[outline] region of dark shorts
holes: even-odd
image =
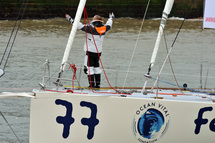
[[[98,53],[95,53],[89,52],[85,54],[88,56],[89,56],[87,61],[87,65],[91,67],[99,67],[99,56],[101,56],[101,54],[100,52],[98,56]]]

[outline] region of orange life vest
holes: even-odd
[[[95,26],[96,31],[100,34],[100,36],[104,33],[106,32],[106,26],[98,27]]]

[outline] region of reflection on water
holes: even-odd
[[[51,69],[51,76],[57,77],[59,69],[70,31],[72,25],[63,18],[56,18],[45,20],[23,20],[5,71],[5,75],[1,79],[0,91],[30,91],[34,88],[38,88],[38,83],[42,82],[43,68],[43,63],[49,58]],[[137,40],[142,19],[120,18],[114,20],[113,27],[106,36],[104,41],[102,57],[102,61],[109,80],[112,86],[122,86],[126,80],[126,86],[137,87],[141,87],[145,81],[144,75],[147,71],[156,38],[160,20],[145,20],[137,45],[136,49],[134,48]],[[215,30],[209,29],[202,30],[202,20],[190,20],[185,22],[171,53],[170,57],[177,80],[180,85],[187,83],[190,88],[200,86],[200,65],[202,62],[203,68],[203,88],[207,79],[207,88],[215,88],[214,81],[215,77],[214,48],[214,40]],[[10,121],[14,122],[18,121],[21,124],[12,124],[23,142],[28,142],[29,114],[29,99],[6,99],[0,101],[1,110]],[[88,86],[87,79],[83,72],[83,64],[84,58],[83,47],[85,40],[84,33],[78,30],[71,52],[69,63],[75,63],[78,69],[77,76],[80,78],[81,86]],[[6,46],[15,21],[0,21],[1,28],[0,29],[0,55],[2,55]],[[180,20],[169,20],[166,27],[165,36],[167,47],[170,48],[182,21]],[[165,42],[163,37],[156,62],[151,72],[152,77],[157,76],[165,58],[167,52]],[[175,84],[169,64],[169,62],[167,62],[160,79],[159,87],[175,87],[167,83]],[[0,138],[1,142],[15,142],[12,134],[10,130],[3,119],[0,119],[0,125],[3,129],[0,134]],[[20,108],[15,109],[9,105],[14,103],[24,105],[23,111],[19,111]],[[133,52],[134,54],[128,76],[125,81],[125,77]],[[64,72],[64,77],[72,78],[72,73],[70,69]],[[102,73],[102,86],[108,86],[107,81]],[[147,86],[152,86],[155,80],[150,80]],[[208,77],[206,76],[208,70]]]

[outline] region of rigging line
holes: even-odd
[[[173,86],[177,86],[176,84],[168,82],[169,81],[166,81],[158,79],[158,81],[163,83],[168,84]],[[152,77],[153,80],[157,80],[157,78],[154,78]],[[180,87],[182,88],[182,86],[178,86]]]
[[[89,77],[91,89],[93,93],[95,93],[92,87],[92,81],[91,83],[92,80],[90,74],[89,59],[88,45],[87,40],[87,26],[86,28],[87,24],[87,23],[88,22],[92,36],[96,49],[99,57],[100,62],[102,66],[103,71],[105,75],[107,81],[110,87],[116,91],[117,90],[113,88],[110,84],[104,69],[100,56],[96,45],[94,37],[92,33],[92,28],[91,28],[87,13],[86,8],[84,8],[84,14],[85,28],[86,43],[88,58],[88,67]],[[85,20],[87,19],[87,21]]]
[[[203,86],[202,83],[202,73],[203,71],[202,72],[203,65],[202,60],[203,62],[203,50],[202,52],[203,46],[203,42],[202,41],[204,41],[203,32],[204,29],[202,27],[201,33],[201,51],[200,55],[201,53],[200,60],[200,86],[201,90]]]
[[[171,47],[173,47],[180,32],[182,28],[182,26],[183,26],[186,19],[191,10],[191,8],[194,2],[194,0],[192,0],[191,4],[188,11],[185,16],[183,21],[182,22],[182,23],[179,29],[173,42]]]
[[[172,49],[174,48],[172,47],[171,47],[166,57],[160,70],[155,82],[152,88],[150,89],[153,90],[155,85],[158,80],[159,76],[160,76],[163,69],[170,54]]]
[[[173,49],[173,47],[179,34],[181,30],[183,25],[184,25],[185,20],[187,17],[187,16],[190,12],[192,5],[194,1],[195,0],[192,0],[192,2],[189,8],[188,13],[186,13],[184,20],[183,20],[181,25],[179,29],[173,42],[167,55],[165,60],[164,61],[164,62],[160,70],[159,75],[160,75],[163,69],[168,57],[169,57],[170,54],[172,49]],[[152,90],[154,87],[153,85]]]
[[[58,69],[57,68],[59,68],[63,66],[63,65],[67,63],[67,62],[64,63],[60,65],[60,66],[56,68],[56,69],[52,75],[50,75],[50,78],[46,80],[47,81],[43,83],[48,83],[53,76],[58,72]],[[39,66],[38,68],[39,68],[47,63],[45,61],[45,63]],[[58,77],[58,79],[61,79],[61,77]],[[32,80],[32,79],[31,78],[31,80]]]
[[[179,91],[183,94],[184,94],[180,88],[180,87],[177,80],[174,70],[172,64],[170,56],[168,56],[169,62],[171,69],[173,77],[175,81],[177,87]],[[168,49],[166,41],[165,32],[163,33],[164,35],[166,46],[167,53],[168,53]]]
[[[40,68],[46,64],[46,62],[41,65],[35,68],[33,68],[26,73],[25,76],[28,81],[29,82],[30,82],[35,79],[35,76],[32,76],[32,72],[35,71],[36,71]],[[15,80],[14,80],[10,82],[12,82],[13,83],[17,81]],[[31,72],[31,78],[29,75]],[[59,66],[59,68],[60,68],[60,67]],[[55,71],[55,73],[56,73],[56,72]]]
[[[141,27],[140,27],[138,36],[136,42],[133,52],[130,62],[130,64],[129,64],[125,79],[124,81],[123,88],[124,89],[128,75],[128,73],[129,73],[133,58],[134,58],[134,56],[137,46],[141,32],[145,19],[148,9],[150,2],[150,0],[149,0],[147,4],[147,5],[144,15],[141,25]]]
[[[92,84],[92,80],[93,80],[95,79],[91,79],[90,72],[89,56],[88,46],[87,35],[87,23],[86,19],[87,15],[85,7],[84,10],[84,18],[85,30],[85,34],[86,40],[85,38],[86,42],[87,54],[86,52],[87,56],[87,62],[88,70],[88,74],[89,78],[88,76],[89,80],[91,89],[93,92]]]
[[[204,55],[203,50],[203,41],[205,41],[204,38],[203,33],[204,35],[203,31],[204,33],[204,28],[202,28],[201,33],[201,56],[200,61],[201,59],[200,72],[200,86],[201,90],[203,87],[202,83],[203,75],[202,76],[203,70],[203,53]],[[208,78],[209,66],[206,73],[205,82],[204,89],[206,89],[207,82]]]
[[[86,8],[84,8],[84,12],[88,21],[91,33],[93,40],[94,43],[99,57],[99,60],[101,64],[105,77],[108,83],[112,90],[113,89],[115,91],[117,91],[117,89],[113,88],[110,83],[107,76],[106,72],[105,72],[103,64],[100,57],[96,43],[94,37],[92,33],[93,33],[92,30],[92,28],[91,28],[87,13]],[[87,49],[88,47],[88,46],[86,43]],[[88,70],[89,72],[89,67]],[[88,49],[86,50],[88,51]],[[86,35],[87,37],[87,34]],[[88,56],[89,58],[89,55]],[[90,76],[90,73],[89,74]],[[92,87],[91,88],[92,90]]]
[[[173,86],[177,86],[178,90],[183,94],[184,94],[181,90],[176,78],[172,64],[170,56],[168,56],[168,58],[169,62],[173,77],[175,81],[176,85]],[[165,45],[167,53],[167,55],[169,51],[168,50],[167,42],[165,34],[165,30],[163,33],[165,43],[166,47]],[[155,81],[154,86],[151,88],[154,89],[152,88],[155,87],[156,82],[159,81],[159,77],[157,77]],[[160,76],[159,74],[158,76]]]
[[[0,112],[0,113],[10,128],[13,133],[16,137],[19,142],[20,143],[22,142],[20,140],[13,129],[5,117],[1,111]]]
[[[189,8],[188,14],[187,12],[185,16],[185,17],[178,32],[172,45],[172,48],[174,46],[174,42],[176,42],[176,40],[184,23],[187,16],[189,14],[194,1],[195,0],[192,0],[192,2]],[[182,94],[184,94],[180,88],[180,87],[177,81],[173,68],[170,58],[169,56],[169,61],[170,65],[173,75],[174,78],[177,86],[179,90]],[[164,36],[165,38],[165,33]],[[168,49],[167,50],[168,52]]]
[[[209,70],[209,67],[207,70],[206,76],[204,89],[206,89],[207,82]]]
[[[94,37],[92,33],[92,29],[90,25],[89,19],[87,13],[86,8],[84,8],[84,13],[85,25],[86,23],[86,18],[89,24],[89,27],[91,32],[94,43],[98,54],[101,65],[107,81],[109,85],[115,92],[95,92],[92,87],[92,86],[91,84],[91,89],[93,93],[102,93],[105,94],[103,93],[108,94],[114,94],[115,95],[122,94],[121,92],[116,89],[112,87],[107,77],[107,75],[104,69],[104,67],[102,63],[101,59],[99,55],[97,46],[96,45]],[[123,94],[128,95],[132,95],[128,93],[123,93]],[[87,35],[87,33],[85,32],[86,37]],[[87,41],[87,36],[86,39]],[[88,51],[88,46],[87,49]],[[90,76],[90,71],[89,74]],[[85,28],[86,30],[86,27]],[[87,44],[86,45],[87,47]],[[89,72],[89,69],[88,70]],[[91,82],[91,79],[90,80]]]
[[[7,44],[3,55],[1,60],[0,65],[2,64],[4,57],[6,54],[6,52],[7,50],[11,39],[14,31],[17,23],[20,15],[23,8],[23,7],[25,0],[23,0],[22,5],[20,9],[15,23],[13,28],[11,32],[11,35],[10,36]]]
[[[10,49],[5,63],[3,70],[4,70],[7,64],[7,62],[9,58],[11,52],[15,41],[17,35],[22,21],[26,8],[29,0],[27,0],[27,3],[26,1],[25,5],[21,18],[17,29],[15,35]]]

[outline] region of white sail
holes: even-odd
[[[205,0],[204,15],[203,28],[215,28],[215,7],[214,9],[215,4],[215,0]]]
[[[175,0],[167,0],[166,3],[165,7],[163,12],[161,21],[158,34],[157,37],[157,38],[154,49],[151,59],[150,66],[151,67],[154,65],[156,58],[160,43],[161,38],[166,24],[166,19],[167,21],[168,15],[169,15],[173,5],[174,1]]]
[[[67,64],[65,64],[68,60],[71,48],[72,48],[72,46],[75,36],[77,30],[78,24],[80,21],[83,11],[84,7],[86,3],[86,0],[80,0],[78,8],[76,14],[72,28],[70,34],[67,44],[64,54],[62,61],[61,71],[63,72],[65,68],[65,65]]]

